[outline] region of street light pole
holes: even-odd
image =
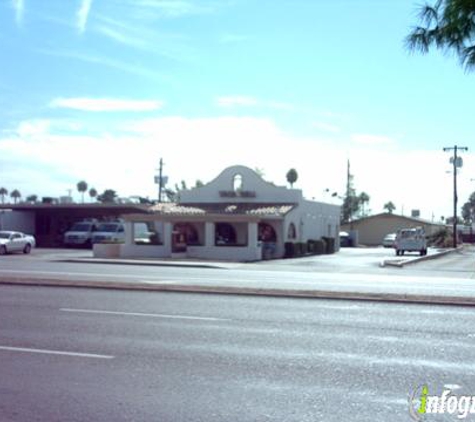
[[[457,191],[457,167],[462,165],[458,165],[459,158],[457,154],[458,151],[466,151],[469,149],[466,147],[460,147],[456,145],[453,147],[445,147],[442,149],[446,152],[449,151],[453,151],[452,163],[453,165],[453,247],[456,248],[457,246],[457,204],[458,200]]]

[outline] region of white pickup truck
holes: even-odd
[[[121,222],[102,222],[97,228],[92,237],[92,244],[101,243],[117,242],[120,243],[125,240],[125,233],[124,224]]]
[[[424,229],[420,227],[413,228],[401,229],[397,231],[395,243],[396,255],[403,255],[405,251],[412,252],[419,252],[421,256],[426,255],[427,253],[427,243]]]
[[[93,235],[97,228],[97,221],[84,221],[75,223],[64,235],[63,240],[64,245],[68,247],[71,246],[80,246],[91,247],[92,243],[92,239]]]

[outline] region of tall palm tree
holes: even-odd
[[[82,203],[84,203],[84,194],[87,190],[88,189],[88,185],[85,181],[81,181],[77,183],[77,188],[78,192],[80,192],[82,196]]]
[[[89,188],[89,195],[91,199],[91,201],[95,198],[97,197],[98,193],[96,189],[95,188],[91,188],[90,190]]]
[[[468,69],[475,70],[475,2],[472,0],[432,0],[436,3],[432,5],[427,4],[421,7],[419,15],[422,26],[416,26],[406,38],[406,44],[410,50],[418,50],[423,53],[427,53],[432,46],[445,51],[452,51],[457,54],[461,62]]]
[[[291,188],[293,188],[293,184],[297,181],[298,177],[298,175],[297,171],[293,168],[292,168],[287,172],[286,177],[288,182],[291,186]]]
[[[363,192],[361,192],[358,198],[362,208],[361,213],[362,216],[364,217],[366,214],[365,205],[369,202],[370,198],[370,197],[367,193]]]
[[[15,205],[20,197],[21,199],[21,192],[20,194],[19,190],[16,189],[14,190],[10,193],[10,196],[13,198]]]
[[[2,204],[4,204],[5,196],[8,195],[8,190],[6,188],[2,187],[0,189],[0,193]]]

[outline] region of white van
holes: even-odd
[[[405,251],[413,252],[417,251],[422,256],[427,254],[427,243],[424,229],[420,227],[413,228],[401,229],[397,231],[395,243],[396,255],[403,255]]]
[[[92,244],[101,243],[115,242],[119,243],[125,241],[125,233],[124,224],[121,222],[101,222],[97,228],[92,237]]]
[[[68,231],[64,233],[63,240],[63,244],[68,247],[73,246],[78,246],[91,247],[92,243],[92,239],[93,235],[97,228],[97,223],[94,219],[90,221],[86,221],[78,222],[74,223],[72,227]]]

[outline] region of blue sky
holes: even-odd
[[[197,178],[208,182],[226,166],[239,163],[263,170],[267,179],[283,186],[288,168],[295,167],[300,175],[297,185],[307,197],[326,200],[325,189],[344,193],[347,162],[349,158],[356,188],[371,195],[370,207],[375,214],[391,199],[400,213],[419,208],[426,219],[450,215],[452,204],[449,156],[441,148],[456,144],[469,147],[459,179],[461,205],[475,188],[475,158],[472,154],[474,73],[465,72],[454,57],[434,51],[425,56],[407,53],[403,38],[417,21],[417,2],[412,0],[202,0],[47,0],[12,0],[0,2],[0,50],[3,58],[0,70],[0,185],[10,190],[19,189],[23,195],[62,196],[71,188],[78,200],[75,184],[83,179],[100,191],[112,187],[121,195],[157,196],[153,178],[159,158],[163,156],[171,185],[183,179],[192,184]]]

